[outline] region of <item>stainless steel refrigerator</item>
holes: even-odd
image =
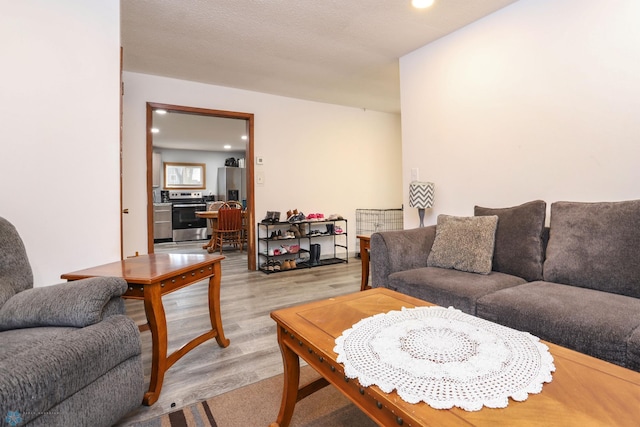
[[[246,169],[237,167],[220,167],[218,170],[218,198],[227,201],[236,200],[246,205]]]

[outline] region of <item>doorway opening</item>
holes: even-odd
[[[246,210],[247,232],[247,269],[256,271],[255,238],[255,231],[253,225],[255,221],[254,169],[252,160],[254,156],[254,115],[250,113],[237,112],[190,107],[159,103],[148,102],[146,106],[146,125],[147,136],[146,140],[147,166],[147,224],[148,254],[154,253],[154,220],[153,215],[154,201],[158,199],[157,195],[159,191],[157,178],[153,178],[157,173],[157,164],[154,172],[154,116],[158,111],[163,112],[223,119],[242,121],[246,130],[244,143],[246,183]],[[190,149],[194,149],[192,145]]]

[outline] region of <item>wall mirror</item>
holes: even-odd
[[[164,189],[206,189],[206,164],[202,163],[187,163],[163,162],[164,176]]]

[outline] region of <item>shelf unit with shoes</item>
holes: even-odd
[[[270,221],[264,221],[257,224],[257,233],[259,264],[259,269],[267,274],[305,268],[310,268],[348,262],[348,251],[347,220],[340,218],[290,222]],[[322,245],[329,246],[332,250],[322,252]]]

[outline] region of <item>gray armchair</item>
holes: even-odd
[[[134,322],[124,315],[124,304],[121,296],[127,289],[126,281],[116,278],[95,278],[49,286],[33,288],[33,276],[23,243],[14,226],[0,216],[0,426],[46,425],[109,426],[141,404],[144,392],[144,382],[139,331]]]

